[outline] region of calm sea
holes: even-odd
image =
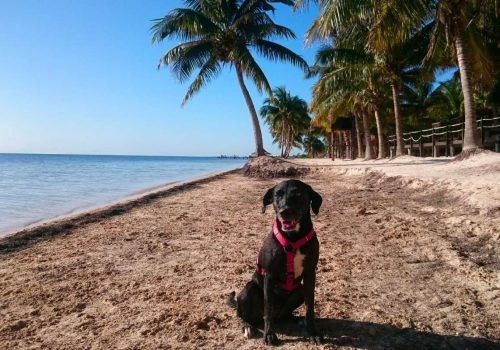
[[[242,159],[226,159],[206,157],[107,156],[75,155],[0,154],[0,234],[43,220],[52,218],[75,211],[99,206],[128,196],[151,187],[201,176],[210,173],[233,169],[241,166],[246,161]]]

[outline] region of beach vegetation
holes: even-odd
[[[309,130],[311,120],[309,116],[307,102],[299,97],[295,96],[288,92],[284,86],[280,86],[273,90],[273,96],[264,100],[263,105],[260,110],[260,115],[269,126],[269,130],[274,140],[274,143],[278,144],[281,149],[281,156],[285,158],[289,157],[292,147],[301,148],[303,135]]]
[[[303,144],[303,148],[306,153],[308,157],[313,158],[317,157],[319,155],[324,153],[327,147],[325,142],[321,136],[317,135],[313,132],[310,132],[304,137],[302,142]]]

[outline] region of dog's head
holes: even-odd
[[[304,219],[310,219],[310,207],[315,214],[318,214],[322,201],[322,197],[307,184],[298,180],[288,180],[280,183],[267,191],[263,198],[263,202],[262,213],[264,213],[267,205],[272,204],[283,231],[298,231],[300,228],[300,222]]]

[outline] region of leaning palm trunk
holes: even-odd
[[[258,118],[253,102],[249,93],[244,83],[244,80],[242,70],[239,64],[236,64],[236,71],[238,79],[239,84],[243,94],[250,113],[250,115],[253,127],[255,141],[256,147],[256,156],[262,156],[266,154],[263,147],[263,141],[262,134]]]
[[[368,116],[367,112],[363,110],[361,113],[362,113],[365,144],[365,160],[368,160],[373,159],[371,144],[371,138],[369,125]]]
[[[357,149],[357,158],[362,158],[363,154],[362,153],[362,145],[361,132],[359,124],[359,117],[356,112],[353,117],[355,122],[356,135]]]
[[[397,82],[393,80],[390,85],[392,90],[394,110],[394,114],[396,131],[396,156],[400,156],[403,155],[404,143],[403,137],[403,133],[401,119],[400,105],[399,96],[399,86]]]
[[[457,56],[459,68],[464,101],[464,110],[465,114],[464,129],[464,138],[462,152],[466,151],[468,153],[472,152],[480,147],[479,138],[477,130],[476,116],[470,79],[470,74],[471,70],[469,57],[465,47],[464,36],[464,32],[460,22],[455,27],[455,40],[454,40]]]
[[[379,111],[377,106],[375,106],[374,114],[376,122],[377,133],[378,143],[378,159],[381,159],[385,157],[385,150],[383,136],[381,122],[379,114]]]

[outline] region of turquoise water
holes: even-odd
[[[206,157],[106,156],[80,155],[0,154],[0,234],[43,220],[50,219],[77,210],[81,210],[98,206],[123,198],[148,188],[177,181],[189,179],[216,172],[233,169],[241,166],[246,161],[242,159],[225,159]]]

